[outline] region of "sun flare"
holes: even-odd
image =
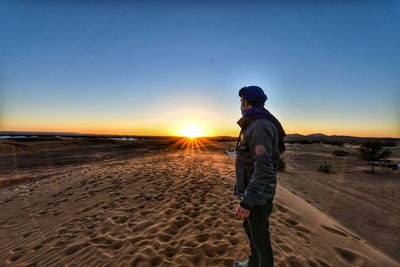
[[[194,125],[190,125],[190,126],[185,127],[182,132],[183,136],[193,138],[203,136],[203,130],[198,127]]]

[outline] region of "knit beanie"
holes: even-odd
[[[241,88],[239,92],[239,97],[243,97],[245,99],[253,106],[264,106],[265,103],[267,99],[267,97],[261,88],[257,86],[246,86],[242,88]]]

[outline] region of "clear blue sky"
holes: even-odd
[[[244,85],[260,85],[268,95],[267,108],[280,119],[288,133],[314,133],[400,137],[400,1],[269,1],[265,3],[258,1],[178,1],[104,1],[0,1],[0,130],[65,131],[140,134],[178,134],[181,129],[192,123],[204,129],[206,135],[236,135],[239,129],[235,123],[240,116],[238,90]]]

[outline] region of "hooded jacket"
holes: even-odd
[[[270,120],[265,118],[253,118],[244,116],[238,122],[239,126],[242,128],[236,149],[236,160],[235,164],[236,170],[236,180],[234,192],[237,198],[241,200],[240,206],[250,211],[254,206],[266,205],[267,201],[274,198],[277,183],[276,179],[280,155],[279,136],[278,130],[274,123]]]

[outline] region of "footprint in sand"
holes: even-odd
[[[298,222],[294,220],[288,218],[288,219],[285,220],[285,223],[290,226],[294,226],[298,224]]]
[[[82,243],[69,246],[64,252],[65,255],[68,256],[74,254],[82,249],[82,248],[90,246],[91,245],[87,242],[83,243]]]
[[[172,235],[164,234],[157,234],[157,237],[160,241],[165,242],[169,242],[173,237]]]
[[[24,249],[21,247],[17,247],[12,250],[13,253],[22,251]]]
[[[43,247],[43,245],[41,244],[39,244],[35,246],[31,249],[35,251],[36,251]]]
[[[200,243],[203,243],[209,239],[210,235],[206,233],[202,234],[196,236],[196,240]]]
[[[59,241],[55,243],[54,246],[55,247],[64,247],[69,243],[65,241]]]
[[[326,267],[331,267],[331,265],[322,260],[317,258],[316,261],[321,265],[319,266]]]
[[[305,266],[301,263],[304,262],[296,256],[290,256],[286,258],[286,260],[290,267],[291,266]]]
[[[347,263],[353,264],[357,266],[367,266],[372,265],[367,259],[360,255],[355,252],[345,249],[337,247],[334,247],[335,250],[341,257]]]
[[[55,211],[53,211],[53,216],[57,216],[63,212],[57,210]]]
[[[281,204],[276,204],[274,205],[278,211],[283,212],[287,212],[288,211],[287,207]]]
[[[301,232],[297,232],[296,234],[304,241],[306,245],[309,245],[310,243],[309,239],[305,234]]]
[[[44,211],[40,211],[38,214],[42,216],[48,213],[47,212],[46,210],[42,210]]]
[[[282,244],[278,246],[286,253],[284,254],[291,254],[293,253],[293,249],[288,246],[284,244]]]
[[[239,238],[230,236],[229,238],[228,236],[228,242],[233,246],[235,246],[241,242],[241,239]]]
[[[29,236],[33,233],[31,232],[25,232],[27,233],[23,233],[22,236],[24,238],[30,237]]]
[[[167,248],[162,251],[162,252],[167,258],[171,258],[175,256],[177,254],[178,250],[177,248],[171,247],[167,247]]]
[[[294,228],[298,231],[300,232],[307,233],[305,234],[311,233],[308,229],[300,225],[296,225]]]
[[[18,253],[20,254],[15,254],[11,256],[10,256],[9,260],[10,262],[14,262],[18,260],[18,259],[22,257],[22,254]]]
[[[110,219],[116,224],[124,224],[129,218],[130,217],[124,216],[114,216]]]
[[[310,259],[307,259],[307,261],[310,267],[318,267],[319,265],[317,263]]]
[[[150,210],[141,210],[143,211],[139,211],[139,215],[142,216],[144,216],[154,213],[154,211]]]
[[[114,250],[118,250],[123,246],[125,242],[121,240],[116,240],[118,241],[114,241],[111,245],[111,249]]]

